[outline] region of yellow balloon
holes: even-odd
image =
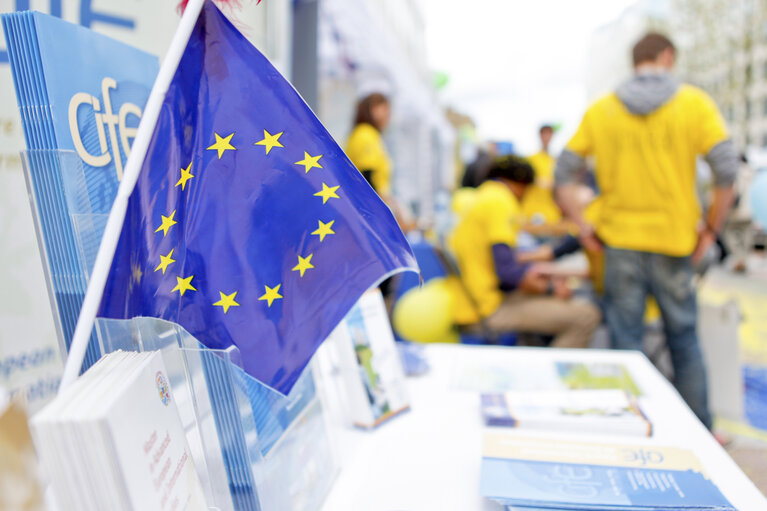
[[[453,297],[447,281],[441,278],[436,278],[427,282],[423,287],[412,289],[403,295],[396,304],[393,313],[393,325],[398,334],[402,337],[413,342],[430,343],[436,342],[449,343],[460,342],[459,337],[453,322]]]

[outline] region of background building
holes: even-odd
[[[647,30],[659,30],[669,34],[678,48],[677,76],[687,82],[703,88],[714,98],[727,122],[736,145],[742,150],[767,147],[767,0],[639,0],[614,21],[598,29],[592,36],[589,54],[590,63],[587,78],[587,94],[590,101],[613,89],[631,73],[630,50],[633,43]]]
[[[455,173],[454,144],[454,130],[446,118],[433,90],[431,74],[426,62],[423,13],[417,0],[392,0],[385,2],[370,0],[351,2],[344,0],[324,0],[320,2],[319,31],[319,115],[333,136],[343,145],[351,130],[356,100],[373,92],[382,92],[392,99],[392,121],[384,137],[393,161],[393,190],[399,201],[410,207],[419,218],[427,223],[434,219],[436,206],[434,198],[439,190],[452,187]]]
[[[767,147],[767,2],[763,0],[673,0],[672,30],[680,50],[679,73],[686,80],[705,89],[714,97],[727,121],[736,145],[741,149],[752,147]]]
[[[668,31],[672,14],[670,0],[639,0],[613,21],[602,26],[593,33],[589,47],[589,61],[586,83],[587,98],[590,103],[600,96],[613,90],[632,74],[631,48],[641,35],[649,30]]]

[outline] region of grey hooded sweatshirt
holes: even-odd
[[[662,106],[674,96],[680,86],[679,82],[667,73],[648,72],[635,75],[620,85],[615,92],[618,97],[627,109],[633,114],[643,116],[653,112]],[[712,170],[716,186],[731,186],[735,179],[739,165],[739,158],[734,145],[730,139],[716,145],[704,156]],[[555,178],[557,186],[577,181],[580,172],[585,169],[585,160],[577,154],[565,149],[557,160],[555,171]]]

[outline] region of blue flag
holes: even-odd
[[[168,91],[135,190],[133,192],[101,304],[100,317],[123,319],[142,316],[162,318],[179,324],[208,348],[219,349],[238,346],[246,373],[287,394],[314,353],[365,290],[392,273],[418,269],[410,248],[392,215],[294,89],[267,60],[232,25],[211,2],[206,2]]]

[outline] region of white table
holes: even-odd
[[[554,361],[610,362],[624,364],[644,394],[639,404],[654,426],[653,438],[644,438],[600,436],[597,441],[675,446],[692,450],[702,462],[708,474],[734,506],[741,511],[767,511],[767,500],[695,417],[672,386],[641,353],[594,350],[563,350],[544,348],[509,348],[454,345],[429,345],[426,352],[432,369],[427,375],[409,379],[412,410],[369,432],[345,428],[336,428],[341,471],[324,504],[323,511],[487,510],[498,511],[501,506],[482,498],[479,491],[482,436],[485,429],[481,418],[478,392],[456,387],[456,377],[466,367],[525,366],[530,372],[520,377],[529,380],[539,366],[552,365]],[[546,434],[523,431],[525,436]],[[578,437],[585,442],[595,438]]]

